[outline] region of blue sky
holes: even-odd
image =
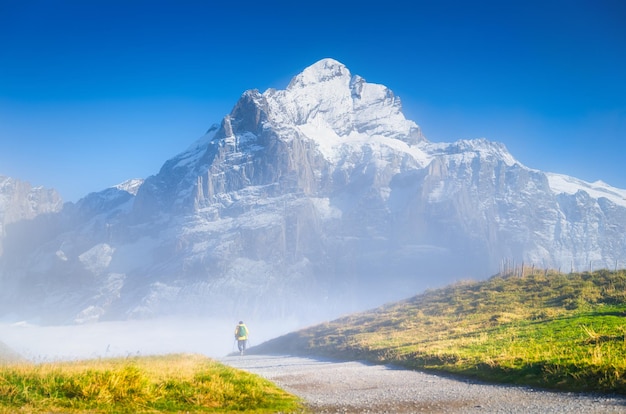
[[[55,0],[0,0],[0,173],[58,190],[67,202],[132,178],[144,178],[156,173],[164,162],[185,148],[229,112],[246,89],[285,88],[291,78],[316,61],[330,56],[370,82],[384,84],[402,99],[405,116],[419,124],[428,139],[435,142],[482,137],[504,143],[513,155],[528,167],[567,174],[589,181],[600,179],[616,187],[626,188],[625,157],[626,139],[626,7],[623,0],[437,1],[263,1]]]

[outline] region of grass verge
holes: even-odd
[[[0,366],[0,413],[76,413],[80,412],[99,413],[144,413],[191,412],[232,413],[236,412],[263,413],[285,413],[302,412],[300,401],[294,396],[280,389],[270,382],[255,375],[231,368],[200,355],[175,354],[163,356],[105,359],[71,362],[37,364],[19,363]]]

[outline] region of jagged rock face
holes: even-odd
[[[404,119],[399,99],[384,86],[368,83],[335,60],[323,59],[296,76],[285,90],[247,91],[220,125],[213,125],[202,139],[165,163],[159,173],[140,183],[92,194],[75,204],[68,204],[54,219],[55,230],[28,249],[18,249],[12,260],[3,262],[4,283],[13,287],[1,298],[0,313],[18,310],[28,317],[45,314],[48,322],[73,322],[148,317],[162,314],[189,313],[237,318],[252,316],[316,320],[406,297],[425,289],[465,278],[487,277],[501,269],[503,261],[540,267],[586,270],[591,260],[596,268],[626,263],[626,192],[598,183],[590,184],[571,178],[529,169],[517,162],[502,145],[482,139],[436,144],[425,140],[415,122]],[[16,240],[16,233],[7,235],[7,241]]]
[[[27,182],[4,176],[0,176],[0,256],[3,256],[3,240],[6,234],[6,227],[16,222],[30,220],[34,219],[36,216],[44,214],[55,213],[62,209],[63,203],[59,194],[54,189],[46,189],[42,187],[33,187]]]

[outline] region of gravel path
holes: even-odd
[[[272,356],[247,355],[221,358],[221,363],[254,373],[270,380],[285,390],[304,399],[314,413],[524,413],[626,413],[626,397],[551,392],[522,387],[491,385],[386,366],[355,362],[345,362],[289,356]]]

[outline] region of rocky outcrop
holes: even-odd
[[[33,187],[30,183],[13,178],[4,176],[0,176],[0,257],[3,253],[3,240],[6,235],[6,228],[13,223],[25,220],[31,220],[40,215],[44,214],[55,213],[61,210],[63,206],[62,200],[59,194],[53,189],[48,189],[41,187]]]

